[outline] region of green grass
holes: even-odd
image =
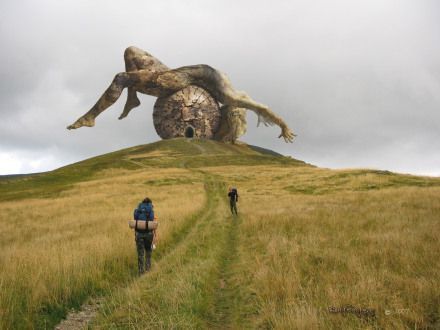
[[[93,179],[97,173],[106,169],[124,169],[131,170],[138,169],[144,166],[154,168],[170,168],[187,166],[195,168],[199,167],[223,165],[257,165],[266,164],[297,165],[302,166],[306,163],[289,158],[271,155],[262,148],[256,151],[249,147],[238,145],[226,145],[215,141],[176,139],[171,139],[129,148],[95,157],[63,167],[53,171],[22,176],[5,176],[0,181],[0,201],[7,201],[30,198],[49,198],[58,196],[62,192],[72,188],[75,183],[81,182]],[[130,157],[133,157],[158,150],[166,152],[167,157],[153,156],[135,158],[135,162],[130,162]]]
[[[6,201],[30,198],[48,198],[58,196],[61,192],[72,188],[75,183],[82,182],[89,180],[98,172],[103,170],[112,168],[121,169],[135,169],[139,167],[120,158],[120,153],[112,153],[106,155],[93,158],[87,160],[63,167],[53,171],[49,172],[28,175],[23,177],[18,177],[0,180],[0,201]]]
[[[296,194],[315,195],[332,194],[338,192],[364,191],[385,189],[386,188],[413,187],[440,187],[440,178],[423,177],[403,174],[397,174],[386,171],[366,170],[350,170],[342,173],[319,175],[306,177],[305,180],[298,180],[295,184],[283,187],[287,191]],[[287,177],[280,176],[273,178],[277,181],[285,179]]]

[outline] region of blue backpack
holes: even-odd
[[[152,204],[148,203],[140,203],[136,209],[134,211],[134,220],[154,221],[154,213]]]

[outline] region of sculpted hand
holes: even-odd
[[[289,127],[285,126],[282,126],[281,128],[282,130],[280,136],[279,134],[279,138],[283,137],[285,141],[285,142],[289,142],[292,143],[294,138],[296,135],[291,131]]]

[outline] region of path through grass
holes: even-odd
[[[212,315],[210,315],[210,327],[225,329],[232,327],[232,324],[238,321],[234,316],[234,312],[240,303],[237,293],[237,288],[234,282],[234,266],[237,260],[238,231],[238,227],[240,219],[234,215],[228,226],[226,236],[223,242],[223,252],[220,256],[218,263],[219,269],[217,279],[218,277],[218,284],[213,296],[213,302]]]
[[[127,288],[116,293],[104,303],[99,316],[94,322],[94,326],[100,328],[123,328],[127,327],[144,328],[231,328],[234,290],[230,277],[236,253],[238,218],[233,219],[229,212],[224,197],[225,185],[212,175],[205,175],[208,206],[195,222],[191,230],[184,238],[180,239],[181,243],[169,249],[166,256],[160,260],[156,260],[151,272],[142,277]]]

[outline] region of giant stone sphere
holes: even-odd
[[[191,85],[168,96],[158,98],[155,103],[153,113],[153,122],[157,133],[161,138],[166,139],[178,137],[192,137],[212,139],[219,128],[221,116],[218,102],[205,90],[197,86]]]

